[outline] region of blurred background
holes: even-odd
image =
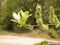
[[[49,24],[49,21],[48,22],[49,8],[50,6],[53,6],[55,10],[55,13],[59,20],[60,20],[59,16],[60,17],[60,0],[0,0],[0,33],[1,31],[7,30],[7,31],[16,32],[16,31],[19,32],[20,30],[22,30],[21,28],[17,27],[17,24],[10,20],[13,19],[12,14],[14,12],[18,13],[22,9],[23,11],[29,11],[31,15],[32,14],[33,15],[28,18],[28,20],[27,20],[27,24],[30,24],[30,25],[37,25],[36,20],[34,15],[35,15],[35,8],[36,8],[36,5],[37,3],[41,5],[42,8],[43,21],[45,24]],[[53,32],[49,35],[50,36],[50,35],[54,35],[51,37],[56,36],[55,33],[57,33],[57,35],[59,35],[58,39],[60,37],[60,28],[56,29],[53,28],[53,29],[52,28],[50,32]],[[37,34],[39,36],[39,34],[41,35],[41,34],[44,35],[44,32],[45,32],[46,35],[45,36],[50,33],[47,33],[47,31],[42,31],[42,32],[41,31],[40,32],[38,31],[39,34]],[[34,33],[37,33],[36,31],[34,32],[34,30],[32,30]],[[23,32],[27,31],[27,30],[23,30]],[[38,30],[38,29],[37,29]],[[41,33],[41,34],[40,34]],[[42,34],[43,33],[43,34]],[[47,33],[47,34],[46,33]]]

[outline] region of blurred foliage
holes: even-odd
[[[43,23],[42,15],[41,10],[41,6],[38,4],[37,3],[35,15],[36,19],[36,21],[38,25],[41,30],[49,30],[49,27]]]
[[[13,11],[17,12],[21,9],[23,9],[23,11],[29,10],[28,11],[33,14],[32,15],[36,14],[35,13],[35,9],[36,3],[39,3],[42,7],[43,17],[45,14],[46,17],[46,19],[44,16],[44,21],[45,19],[46,21],[43,22],[47,22],[47,18],[46,14],[47,16],[48,14],[48,7],[51,5],[57,8],[55,9],[57,9],[58,6],[59,8],[59,0],[15,0],[17,1],[13,0],[12,1],[8,0],[2,0],[4,1],[0,0],[1,1],[3,2],[2,7],[1,14],[2,18],[1,19],[3,23],[3,24],[7,25],[11,25],[11,23],[10,19],[13,17],[11,16]],[[30,16],[28,20],[30,21],[27,21],[28,23],[33,24],[37,24],[35,23],[36,21],[34,16],[31,16],[31,18]],[[59,10],[55,10],[58,11],[59,11]],[[8,22],[7,20],[8,18]],[[10,24],[8,24],[9,22]],[[31,21],[31,19],[32,19],[32,20]]]
[[[32,6],[33,4],[32,4],[33,2],[27,0],[25,1],[25,0],[17,0],[15,1],[15,0],[12,0],[12,1],[11,0],[7,0],[6,3],[2,5],[2,8],[1,8],[1,16],[2,18],[1,18],[1,22],[4,25],[5,28],[12,29],[13,26],[13,22],[11,20],[12,19],[12,13],[13,11],[18,12],[20,9],[23,9],[25,11],[25,10],[29,10],[29,11],[32,10],[32,9],[29,8],[32,8],[33,6]],[[27,4],[29,4],[29,6]],[[30,4],[30,3],[32,3]],[[27,2],[27,3],[26,3]],[[30,6],[31,5],[31,6]]]
[[[50,23],[55,25],[55,29],[56,28],[60,27],[60,22],[58,18],[55,14],[54,8],[51,6],[50,6],[49,10],[50,8],[49,17],[49,23]]]
[[[28,13],[30,12],[28,11],[23,12],[23,10],[20,10],[17,15],[14,11],[13,14],[13,19],[10,20],[18,24],[19,27],[25,27],[23,28],[25,31],[25,28],[31,30],[34,28],[30,25],[25,23],[27,22],[27,19],[32,15]]]
[[[51,37],[52,38],[58,38],[58,34],[57,34],[56,30],[51,28],[52,29],[48,30],[49,34]]]
[[[23,26],[26,25],[26,22],[29,17],[30,16],[32,15],[28,13],[30,12],[28,11],[23,12],[23,10],[20,10],[17,15],[14,11],[13,13],[13,17],[12,21],[18,23],[21,28]]]
[[[34,44],[37,45],[50,45],[47,41],[43,41],[40,43]]]
[[[53,16],[53,13],[55,16],[54,16],[55,19],[57,19],[55,20],[54,23],[59,22],[60,21],[60,0],[0,0],[0,27],[5,29],[14,30],[16,29],[16,26],[17,24],[11,21],[11,19],[13,19],[13,17],[12,17],[12,12],[16,12],[17,14],[22,9],[24,13],[26,10],[30,12],[29,14],[33,14],[28,18],[27,22],[26,22],[27,24],[36,25],[37,24],[37,22],[39,22],[40,24],[37,25],[40,25],[40,27],[44,28],[44,31],[46,29],[47,26],[44,23],[48,24],[50,22],[48,21],[49,19],[48,19],[49,17],[47,17],[52,15]],[[38,9],[38,10],[36,10],[36,5],[37,5],[37,3],[42,6],[42,9]],[[38,18],[39,17],[38,21],[36,20],[35,15],[36,15],[35,13],[36,13],[36,11],[37,11],[38,14],[38,17],[36,16]],[[51,6],[55,7],[53,9],[51,9],[51,12],[52,14],[49,15],[50,12],[49,13],[50,9],[49,8]],[[50,32],[52,32],[52,35],[55,36],[55,34],[53,34],[53,33],[56,33],[52,30]],[[56,25],[58,26],[58,28],[60,28],[60,23]],[[26,27],[29,28],[30,27],[33,27],[29,25],[29,26],[26,26],[24,28]],[[55,21],[59,19],[59,21]],[[58,32],[58,29],[56,30]],[[41,21],[39,22],[39,20]],[[44,24],[44,26],[42,26]],[[56,9],[54,10],[54,9]],[[41,10],[43,10],[41,11]],[[56,11],[54,12],[54,11]],[[40,17],[42,17],[40,18]],[[42,16],[41,16],[42,15]],[[51,19],[52,20],[52,19]],[[36,22],[37,21],[37,22]]]

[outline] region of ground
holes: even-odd
[[[18,36],[14,35],[16,36],[12,35],[0,35],[0,45],[35,45],[33,44],[38,43],[44,41],[48,41],[50,43],[60,45],[60,41],[50,40],[39,38],[33,38],[21,36]]]

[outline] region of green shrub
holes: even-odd
[[[26,22],[29,17],[30,16],[32,16],[28,13],[30,12],[28,11],[23,12],[23,10],[20,10],[17,15],[14,11],[13,13],[13,17],[12,21],[18,23],[20,27],[26,25]]]
[[[43,42],[35,44],[36,45],[48,45],[50,44],[46,41],[43,41]]]
[[[32,15],[29,15],[29,11],[22,12],[24,11],[22,10],[20,10],[17,15],[14,11],[13,13],[13,17],[12,21],[16,23],[18,23],[18,25],[19,27],[24,29],[25,31],[25,29],[32,30],[34,28],[32,26],[26,23],[28,18],[30,18],[28,17]]]

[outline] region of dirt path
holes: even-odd
[[[56,44],[55,43],[57,44],[60,45],[59,42],[60,44],[60,41],[56,41],[43,39],[39,38],[32,38],[24,37],[20,36],[22,37],[18,36],[6,35],[0,35],[0,45],[35,45],[33,44],[38,43],[44,41],[48,41],[50,43]]]

